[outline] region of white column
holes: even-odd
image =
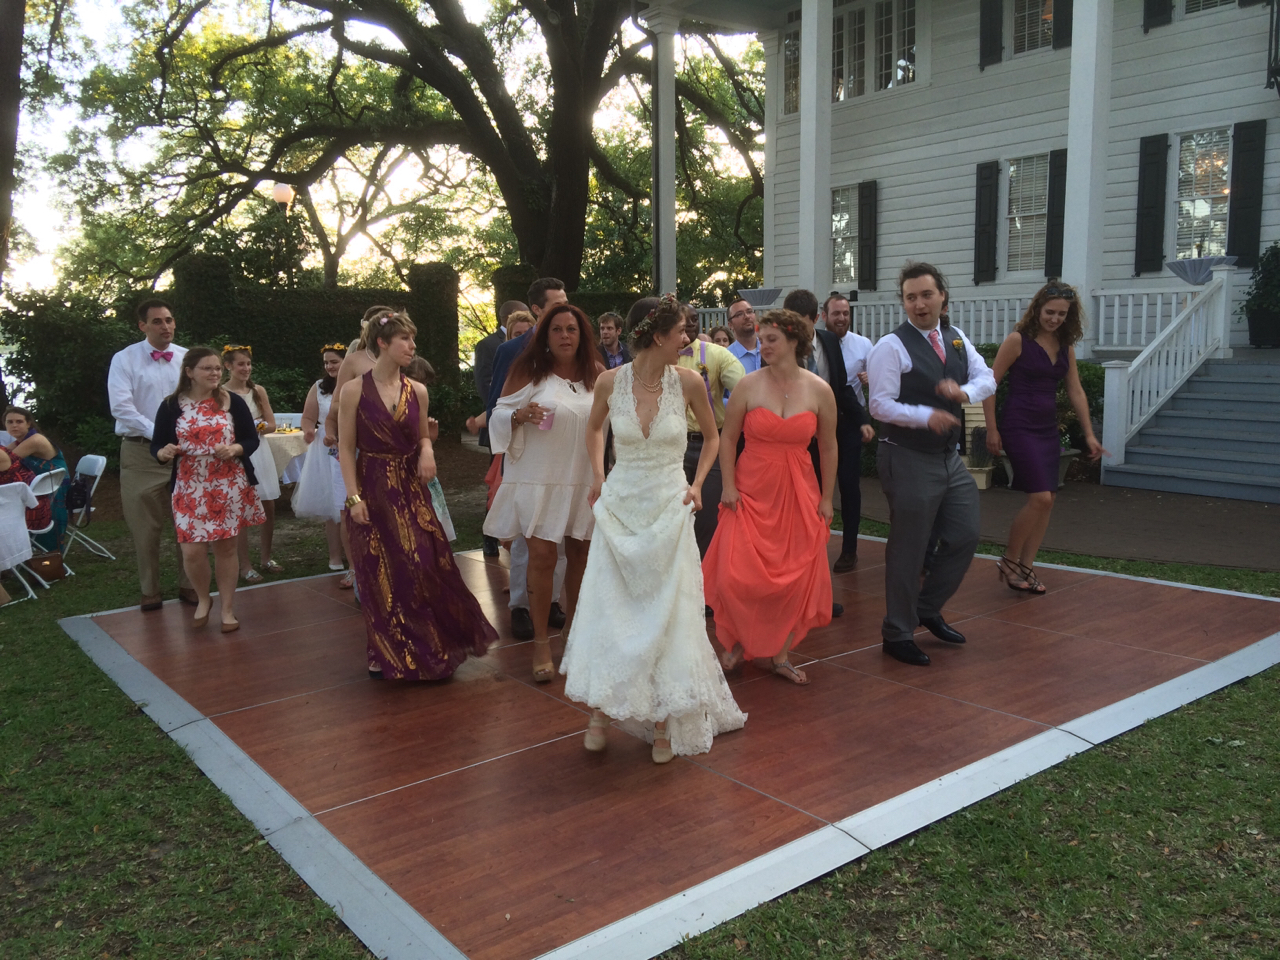
[[[1210,320],[1213,325],[1214,333],[1219,339],[1220,347],[1209,356],[1218,359],[1230,359],[1233,355],[1231,344],[1231,318],[1234,306],[1234,291],[1237,268],[1233,265],[1220,264],[1211,268],[1213,279],[1222,279],[1223,289],[1219,304]]]
[[[833,0],[804,0],[802,6],[800,68],[800,140],[799,213],[799,286],[810,288],[822,300],[831,284],[830,191],[831,142],[830,138]]]
[[[1103,457],[1103,466],[1121,465],[1125,463],[1125,452],[1130,400],[1129,379],[1130,361],[1107,361],[1102,364],[1105,376],[1104,387],[1103,430],[1102,445],[1109,453]]]
[[[1067,150],[1066,203],[1064,233],[1063,280],[1079,288],[1086,304],[1096,303],[1091,293],[1100,288],[1102,280],[1101,256],[1107,172],[1112,64],[1112,32],[1114,0],[1095,0],[1075,5],[1072,29]],[[1096,341],[1096,324],[1090,324],[1089,340]],[[1078,355],[1089,356],[1088,342],[1082,344]]]
[[[657,36],[653,55],[657,70],[653,81],[651,107],[653,115],[652,146],[654,161],[653,193],[651,201],[652,235],[654,259],[653,280],[655,294],[675,293],[677,283],[676,236],[676,148],[675,38],[679,30],[680,17],[675,11],[652,8],[643,15],[644,23]]]
[[[774,272],[775,200],[773,171],[775,167],[777,118],[782,97],[782,74],[778,46],[780,34],[776,31],[758,31],[757,38],[765,52],[765,70],[766,84],[764,170],[763,225],[763,286],[768,287],[774,286]]]

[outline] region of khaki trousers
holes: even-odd
[[[173,527],[171,497],[168,487],[173,465],[160,463],[151,456],[149,445],[123,438],[120,456],[120,483],[122,511],[134,542],[137,556],[141,594],[145,597],[160,596],[160,543],[163,530]],[[181,548],[175,544],[181,588],[190,588],[190,582],[182,565]]]

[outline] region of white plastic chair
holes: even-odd
[[[93,512],[92,499],[107,464],[107,457],[100,455],[85,455],[78,461],[75,478],[92,477],[92,484],[88,492],[88,500],[85,507],[72,513],[64,540],[62,552],[65,557],[73,543],[78,542],[93,554],[112,560],[117,559],[107,549],[83,533],[81,529],[89,524]]]
[[[65,468],[59,468],[36,476],[29,485],[30,492],[36,497],[52,497],[66,479],[67,472]],[[28,531],[33,550],[44,552],[44,548],[35,541],[35,537],[51,532],[56,524],[52,517],[47,526],[41,529]],[[23,563],[23,568],[42,586],[48,590],[50,584]],[[65,576],[73,576],[74,572],[64,564]]]
[[[0,570],[12,570],[17,580],[26,589],[27,597],[17,599],[35,599],[36,595],[30,584],[24,579],[20,571],[33,554],[32,545],[26,525],[26,510],[36,506],[37,502],[28,485],[20,482],[0,485]]]

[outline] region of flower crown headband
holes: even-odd
[[[347,345],[339,343],[325,345],[322,349],[322,353],[329,352],[340,352],[345,353],[347,350]]]
[[[226,344],[222,350],[222,355],[225,357],[228,353],[242,351],[247,353],[252,357],[252,347],[247,345],[238,345]]]
[[[675,294],[667,293],[660,296],[658,305],[650,310],[643,319],[632,329],[630,336],[636,340],[651,330],[659,312],[679,309],[680,304]]]

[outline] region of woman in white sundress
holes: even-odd
[[[643,726],[655,763],[708,751],[716,734],[741,728],[747,718],[736,705],[705,630],[701,566],[691,515],[701,507],[701,485],[717,454],[715,422],[704,382],[694,371],[676,367],[678,352],[686,343],[678,301],[671,295],[637,301],[625,323],[635,360],[599,376],[586,438],[595,476],[591,496],[596,525],[560,671],[566,675],[566,695],[594,708],[583,743],[588,751],[604,750],[611,718]],[[682,469],[687,440],[686,407],[691,405],[706,439],[692,486]],[[606,481],[603,456],[606,419],[612,423],[616,464]]]

